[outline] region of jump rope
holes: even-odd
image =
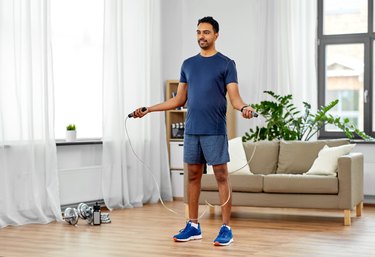
[[[183,214],[176,211],[166,206],[161,196],[160,189],[158,183],[149,166],[147,166],[145,162],[138,156],[133,147],[130,138],[127,128],[127,120],[134,117],[134,113],[131,113],[126,117],[125,122],[125,130],[130,147],[133,153],[136,158],[146,169],[149,173],[153,179],[159,196],[159,199],[163,207],[172,213],[179,215],[184,216]],[[205,208],[201,215],[199,215],[196,219],[198,220],[202,218],[206,212],[209,206],[210,207],[216,207],[216,206],[221,208],[223,207],[229,202],[232,195],[231,190],[230,180],[229,177],[230,175],[235,173],[242,169],[248,165],[249,165],[253,158],[256,150],[256,145],[255,143],[253,151],[248,161],[242,167],[238,168],[233,171],[228,171],[228,197],[226,201],[222,204],[220,205],[214,205],[205,200]],[[259,116],[257,112],[252,112],[252,116],[256,118]],[[147,109],[146,107],[142,107],[142,112],[146,111]],[[189,216],[187,220],[192,220]],[[258,136],[260,134],[259,133],[260,129],[258,132]]]

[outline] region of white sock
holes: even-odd
[[[197,229],[198,229],[198,224],[193,222],[191,222],[191,226]]]
[[[222,225],[225,226],[230,230],[231,230],[231,227],[225,224]]]

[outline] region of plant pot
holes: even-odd
[[[74,130],[67,130],[66,133],[66,140],[67,142],[71,142],[76,141],[76,131]]]

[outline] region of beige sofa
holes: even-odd
[[[337,176],[309,175],[304,174],[310,169],[318,155],[319,151],[326,145],[333,147],[349,143],[348,139],[335,139],[337,140],[299,141],[275,141],[247,142],[243,144],[247,159],[254,153],[254,157],[249,164],[252,174],[241,175],[231,174],[230,179],[232,190],[232,206],[266,207],[335,209],[344,211],[344,225],[351,225],[351,210],[356,209],[356,216],[361,216],[363,205],[363,155],[359,153],[352,153],[339,157],[338,161]],[[202,178],[200,204],[204,205],[207,200],[210,204],[220,205],[217,188],[217,184],[213,174],[204,174]],[[184,200],[187,213],[187,173],[185,170],[185,195]]]

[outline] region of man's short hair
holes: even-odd
[[[207,17],[204,17],[198,20],[198,24],[196,25],[199,25],[201,23],[207,23],[211,24],[215,33],[218,33],[219,31],[219,24],[214,18],[210,16],[205,16]]]

